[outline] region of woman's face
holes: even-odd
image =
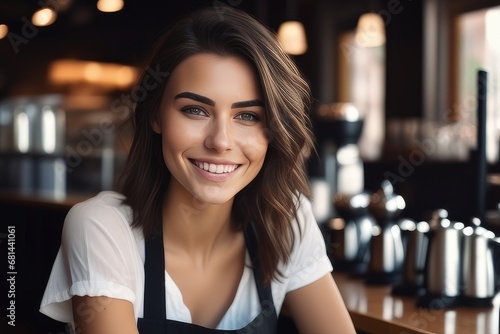
[[[268,145],[265,130],[265,110],[256,74],[250,65],[241,58],[233,56],[222,56],[211,54],[199,54],[187,58],[176,67],[169,77],[159,116],[152,126],[154,131],[162,134],[162,146],[164,160],[172,176],[170,191],[187,192],[203,203],[212,204],[222,204],[227,202],[254,179],[261,169],[264,161]]]

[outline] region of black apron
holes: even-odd
[[[138,327],[140,334],[161,334],[165,333],[174,334],[228,334],[232,333],[243,334],[275,334],[278,322],[270,287],[265,287],[262,282],[256,265],[257,255],[256,244],[257,246],[256,236],[250,224],[244,233],[247,247],[252,261],[255,280],[261,306],[261,312],[256,318],[243,328],[236,330],[222,330],[212,329],[193,324],[166,319],[165,264],[164,255],[163,238],[162,234],[147,241],[145,248],[145,281],[144,304],[144,313],[143,318],[138,318]]]

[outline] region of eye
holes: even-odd
[[[260,121],[260,117],[257,114],[248,112],[244,112],[237,115],[235,118],[243,121],[250,122],[256,122]]]
[[[181,111],[186,114],[196,116],[206,116],[208,115],[206,111],[202,108],[194,106],[186,106],[188,107],[181,108]]]

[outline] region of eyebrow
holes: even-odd
[[[264,102],[258,99],[254,99],[252,100],[237,102],[233,103],[231,107],[231,108],[235,109],[236,108],[242,108],[255,106],[264,107]]]
[[[184,92],[177,94],[173,99],[186,98],[193,100],[212,106],[215,106],[215,102],[209,98],[195,93],[189,92]],[[258,99],[252,99],[252,100],[237,102],[233,103],[231,106],[232,109],[238,108],[242,108],[255,106],[264,107],[264,104],[262,100]]]

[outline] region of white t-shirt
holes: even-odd
[[[71,298],[76,295],[100,296],[128,300],[133,304],[136,320],[143,316],[145,243],[141,229],[131,228],[132,214],[131,208],[122,204],[123,196],[118,193],[107,191],[74,206],[66,217],[62,234],[62,242],[53,267],[40,307],[40,312],[58,321],[69,323],[73,323],[72,303]],[[326,253],[324,240],[313,215],[310,202],[301,195],[297,219],[294,223],[296,241],[288,264],[279,263],[279,267],[285,276],[279,280],[273,280],[271,286],[276,312],[280,312],[286,293],[312,283],[333,270]],[[233,302],[216,329],[232,330],[244,327],[260,313],[260,305],[252,269],[246,265]],[[181,292],[166,271],[166,306],[168,319],[191,323],[191,315],[183,300]],[[250,258],[247,250],[246,263],[251,266]],[[81,309],[82,314],[86,316],[91,310]],[[302,236],[298,232],[297,224],[301,226]]]

